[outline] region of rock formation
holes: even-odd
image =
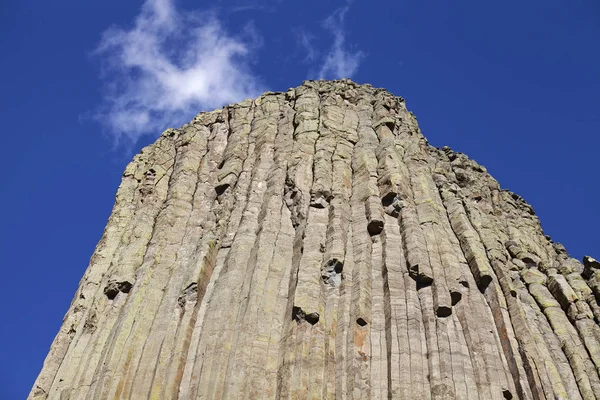
[[[532,208],[520,196],[502,189],[480,164],[446,147],[439,149],[429,145],[402,99],[380,89],[345,81],[310,81],[284,93],[272,93],[200,115],[179,129],[171,129],[137,155],[125,170],[110,219],[30,395],[29,399],[472,399],[600,399],[600,262],[586,256],[585,265],[569,257],[564,247],[545,236]]]

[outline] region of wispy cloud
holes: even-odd
[[[304,30],[300,30],[296,29],[294,32],[296,36],[297,43],[302,50],[303,50],[305,54],[304,58],[304,62],[312,62],[316,59],[317,55],[317,51],[313,43],[315,37],[310,33]]]
[[[237,37],[227,32],[213,11],[200,14],[181,13],[174,7],[174,0],[146,0],[131,29],[112,28],[104,32],[96,53],[106,62],[107,69],[103,75],[105,86],[104,102],[96,113],[96,118],[103,123],[117,142],[126,139],[134,143],[144,134],[156,134],[165,128],[180,125],[188,120],[199,111],[216,108],[225,104],[256,96],[263,91],[259,81],[249,68],[249,64],[261,42],[261,38],[251,24],[247,25]]]
[[[338,9],[323,22],[324,28],[333,34],[334,40],[330,49],[326,55],[318,75],[321,79],[348,78],[356,73],[365,53],[361,51],[353,51],[346,45],[346,35],[344,29],[344,19],[350,5],[348,0],[345,6]]]

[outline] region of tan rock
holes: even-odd
[[[271,93],[195,117],[188,125],[165,131],[154,144],[145,148],[126,168],[110,219],[30,394],[29,399],[352,399],[357,398],[451,399],[600,399],[600,263],[588,256],[581,263],[567,256],[565,248],[546,237],[532,208],[519,195],[502,189],[482,165],[447,147],[439,150],[429,145],[403,100],[379,88],[345,81],[309,81],[284,93]]]

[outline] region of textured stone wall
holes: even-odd
[[[588,257],[584,266],[545,236],[531,207],[515,194],[505,190],[480,165],[460,153],[429,146],[403,100],[383,90],[346,81],[308,82],[285,93],[272,93],[196,117],[190,124],[167,132],[140,153],[125,170],[114,209],[29,398],[36,399],[322,399],[439,399],[600,399],[600,305],[600,264]]]

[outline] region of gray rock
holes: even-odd
[[[29,396],[33,399],[253,399],[387,398],[422,399],[589,399],[600,398],[600,305],[600,263],[586,255],[582,264],[568,257],[565,248],[545,235],[533,210],[520,196],[502,189],[481,165],[448,147],[437,149],[428,144],[404,101],[380,88],[343,81],[308,81],[284,93],[274,92],[198,116],[179,129],[170,129],[136,156],[125,170],[110,219]]]

